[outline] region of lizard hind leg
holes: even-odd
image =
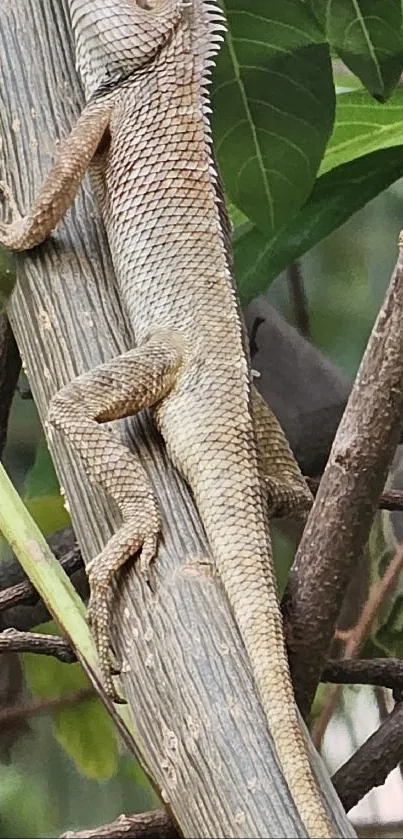
[[[123,524],[108,542],[103,550],[87,564],[86,569],[90,585],[91,593],[87,616],[99,657],[104,690],[116,702],[122,701],[115,691],[112,676],[120,672],[120,665],[111,649],[109,633],[111,605],[111,585],[114,576],[130,557],[140,552],[139,561],[143,572],[148,580],[148,566],[154,560],[157,550],[159,523],[158,510],[153,498],[152,507],[147,515],[146,529],[150,531],[146,537],[139,521],[139,508],[136,502],[121,506]],[[143,519],[146,510],[141,510]]]
[[[267,496],[269,517],[287,517],[305,520],[313,501],[311,493],[302,475],[279,422],[257,389],[252,387],[252,402],[255,430],[257,443]]]
[[[160,525],[159,511],[150,482],[139,460],[110,430],[102,427],[102,423],[132,415],[164,398],[175,382],[182,359],[181,346],[173,335],[161,331],[146,343],[80,376],[57,393],[50,404],[48,423],[63,434],[84,463],[89,478],[100,485],[116,502],[122,518],[121,525],[97,557],[91,560],[87,567],[90,589],[89,618],[99,657],[101,673],[105,690],[114,701],[119,701],[112,682],[112,672],[116,670],[111,659],[109,635],[111,596],[111,583],[115,574],[130,557],[138,555],[141,570],[148,580],[149,566],[156,554]]]

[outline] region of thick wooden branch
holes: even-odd
[[[403,260],[400,256],[381,309],[376,321],[344,414],[301,541],[290,577],[285,602],[285,613],[290,662],[295,679],[299,708],[307,714],[328,653],[345,593],[367,540],[372,521],[401,432],[403,412],[403,332],[401,326],[403,314]]]
[[[403,661],[395,658],[378,658],[372,659],[328,660],[321,674],[321,681],[340,684],[369,685],[382,687],[403,692]]]
[[[370,790],[383,784],[389,774],[403,759],[403,702],[398,702],[394,709],[380,726],[365,742],[351,758],[333,775],[333,780],[346,805],[350,810]]]
[[[141,753],[153,782],[169,806],[185,836],[247,836],[303,837],[305,833],[278,767],[271,739],[254,688],[247,659],[218,579],[206,576],[194,561],[208,557],[208,549],[189,491],[168,462],[159,438],[146,417],[116,425],[125,441],[138,453],[153,483],[162,510],[163,530],[156,572],[157,593],[153,597],[132,565],[124,570],[116,590],[113,641],[123,665],[123,680]],[[9,312],[42,421],[51,395],[72,377],[129,347],[129,336],[116,292],[110,258],[98,212],[87,181],[75,205],[58,232],[46,245],[17,259],[18,283]],[[0,0],[2,23],[0,30],[0,134],[2,142],[0,176],[10,182],[21,210],[27,207],[54,158],[56,140],[65,135],[79,111],[83,97],[75,75],[65,0]],[[75,529],[85,559],[94,556],[107,540],[118,519],[103,495],[90,486],[81,465],[59,437],[52,434],[49,444],[67,497]],[[323,765],[314,758],[324,794],[337,822],[336,836],[353,835]]]
[[[158,811],[152,811],[147,813],[137,814],[128,816],[122,815],[113,823],[100,826],[96,828],[79,831],[69,831],[60,836],[60,839],[180,839],[180,835],[175,828],[172,822],[165,813]]]

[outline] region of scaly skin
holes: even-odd
[[[0,228],[0,241],[18,251],[34,246],[47,236],[68,207],[89,164],[102,208],[122,300],[129,316],[137,348],[74,381],[53,399],[48,421],[66,435],[86,464],[89,476],[103,486],[119,505],[124,523],[103,550],[88,566],[91,589],[89,612],[107,691],[115,697],[109,662],[109,588],[113,573],[136,552],[145,575],[157,549],[159,526],[158,506],[140,463],[99,424],[151,406],[171,458],[193,490],[217,568],[250,659],[256,684],[288,786],[310,837],[334,836],[314,780],[298,723],[284,642],[271,555],[268,513],[289,506],[304,508],[311,500],[279,425],[253,388],[243,322],[233,281],[228,224],[211,146],[207,88],[210,64],[218,48],[223,18],[214,0],[161,1],[152,10],[131,0],[69,0],[78,65],[89,102],[28,215]]]

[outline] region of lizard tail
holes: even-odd
[[[254,678],[283,773],[300,816],[311,839],[331,839],[336,835],[328,818],[309,760],[305,740],[299,724],[283,635],[282,618],[270,564],[271,560],[266,547],[263,551],[253,550],[253,538],[249,530],[249,544],[236,536],[234,523],[234,532],[228,540],[228,521],[220,528],[216,523],[211,534],[211,545],[219,574],[224,586],[250,662]],[[225,544],[220,544],[220,533],[227,533]],[[235,556],[230,558],[231,544],[236,547]],[[267,546],[269,546],[269,535],[267,530]]]
[[[298,812],[311,839],[332,839],[337,835],[333,830],[311,767],[304,737],[300,727],[283,635],[283,626],[272,560],[267,503],[250,412],[245,410],[243,404],[246,387],[239,386],[243,370],[237,371],[236,381],[231,380],[231,369],[222,365],[221,385],[226,386],[217,407],[213,397],[212,377],[206,374],[206,382],[200,376],[197,405],[188,388],[180,404],[167,400],[163,407],[163,438],[171,441],[168,448],[171,459],[178,465],[192,488],[218,572],[247,653],[254,679],[283,774]],[[170,411],[181,418],[181,428],[186,430],[186,434],[170,433]]]

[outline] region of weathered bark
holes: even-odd
[[[388,775],[403,759],[403,704],[400,700],[386,719],[374,733],[370,736],[356,753],[333,776],[334,783],[348,803],[348,807],[352,808],[370,789],[378,787],[384,784]]]
[[[383,303],[376,321],[345,411],[334,441],[329,459],[304,531],[290,576],[284,603],[290,662],[295,679],[298,704],[304,716],[308,713],[330,646],[345,593],[367,540],[372,522],[401,433],[403,410],[403,333],[401,327],[403,308],[403,255],[400,256]]]
[[[253,685],[248,662],[219,581],[204,574],[194,560],[208,557],[207,545],[189,491],[165,457],[163,444],[146,417],[118,424],[124,440],[137,452],[150,476],[161,506],[163,529],[156,572],[157,595],[152,596],[132,565],[122,572],[114,600],[114,645],[124,665],[123,680],[140,748],[150,774],[186,836],[279,837],[306,835],[278,767],[270,737]],[[17,259],[18,283],[9,312],[42,421],[51,395],[67,380],[129,347],[128,334],[117,296],[109,254],[97,208],[87,182],[66,222],[45,246]],[[3,142],[0,174],[10,182],[20,207],[25,209],[52,163],[56,139],[67,133],[82,103],[82,94],[75,75],[65,0],[0,0],[2,23],[0,29],[0,134]],[[98,552],[117,523],[116,514],[101,492],[90,486],[81,465],[60,438],[53,434],[49,443],[67,498],[78,540],[86,559]],[[341,836],[353,835],[322,764],[315,762],[322,786]]]
[[[165,813],[161,812],[152,811],[148,813],[138,814],[130,816],[121,815],[116,821],[110,824],[103,825],[94,829],[88,829],[80,831],[68,831],[61,836],[60,839],[181,839],[174,826]]]

